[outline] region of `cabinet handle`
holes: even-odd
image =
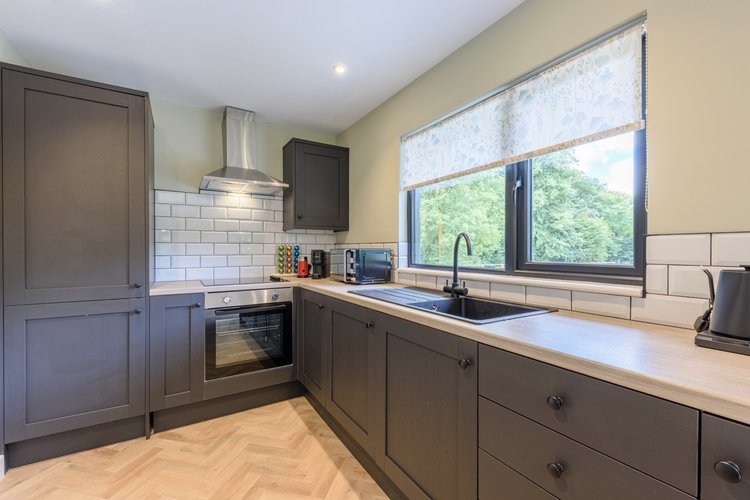
[[[325,305],[321,304],[319,306],[318,304],[319,310],[321,310],[325,309]]]
[[[133,284],[133,288],[134,288],[138,289],[142,287],[142,283],[138,282],[136,282]]]
[[[558,462],[554,463],[547,463],[547,470],[550,475],[555,478],[560,478],[564,471],[564,467],[562,463]]]
[[[471,367],[471,360],[466,358],[460,358],[458,361],[459,366],[463,369],[467,369],[470,365]]]
[[[193,307],[197,309],[201,307],[201,303],[197,303],[193,304]]]
[[[564,402],[562,398],[558,396],[549,396],[546,400],[548,406],[551,410],[556,411],[560,410],[564,405]]]
[[[297,216],[298,219],[302,219],[303,218],[303,214],[302,213],[298,213]]]
[[[373,321],[370,321],[365,324],[365,326],[368,330],[369,329],[373,328],[375,324]]]
[[[717,476],[728,483],[739,483],[742,479],[741,469],[735,462],[724,460],[714,463],[714,470]]]
[[[140,314],[142,313],[142,309],[140,308],[135,308],[133,312],[136,314]]]

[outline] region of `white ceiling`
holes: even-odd
[[[256,111],[260,120],[319,128],[333,132],[342,131],[518,5],[522,0],[87,0],[1,0],[0,5],[0,27],[33,67],[149,91],[153,98],[206,108],[230,105]],[[349,69],[345,76],[333,74],[333,64],[344,63]]]

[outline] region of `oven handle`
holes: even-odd
[[[240,306],[233,308],[217,309],[213,311],[216,316],[228,315],[240,313],[245,312],[249,312],[254,313],[275,311],[284,310],[289,306],[285,305],[273,305],[271,306],[258,306],[256,307]]]

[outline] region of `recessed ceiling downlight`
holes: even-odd
[[[335,74],[341,75],[345,74],[347,72],[347,68],[344,64],[338,63],[333,66],[333,70]]]

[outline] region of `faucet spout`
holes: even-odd
[[[459,245],[462,239],[465,241],[467,249],[467,255],[473,255],[472,248],[472,243],[468,233],[462,232],[457,235],[454,246],[453,269],[452,284],[443,287],[444,292],[449,293],[454,297],[461,295],[467,295],[468,291],[465,287],[461,287],[458,278],[458,253]]]

